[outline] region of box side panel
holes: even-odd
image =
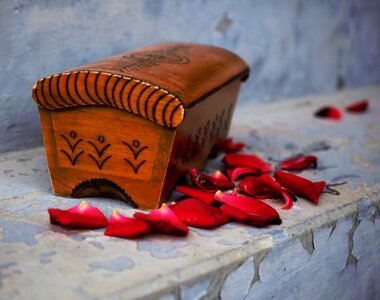
[[[216,146],[224,141],[227,137],[234,109],[241,83],[240,81],[235,81],[210,97],[187,111],[184,122],[176,129],[173,148],[166,177],[164,190],[166,194],[170,194],[175,185],[176,181],[189,169],[194,168],[201,171],[209,155],[216,150]]]

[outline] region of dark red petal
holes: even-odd
[[[295,196],[289,191],[281,187],[280,184],[273,180],[273,178],[267,174],[264,174],[259,176],[253,177],[247,177],[243,179],[240,183],[238,187],[243,193],[254,197],[260,199],[278,198],[281,197],[285,200],[285,205],[280,208],[284,209],[288,209],[292,207],[293,203],[293,199]]]
[[[318,167],[317,166],[317,157],[313,155],[307,155],[309,156],[304,156],[293,158],[288,159],[281,162],[280,164],[280,168],[286,170],[302,170],[307,168],[311,166],[314,168]]]
[[[261,170],[262,174],[268,172],[272,170],[272,167],[256,156],[255,155],[243,154],[237,154],[231,153],[233,154],[226,154],[222,160],[228,167],[249,167],[249,168]]]
[[[345,107],[346,111],[353,113],[359,113],[363,112],[367,110],[369,105],[369,101],[367,99],[363,99],[358,101],[357,101]]]
[[[237,152],[244,148],[245,147],[245,143],[240,142],[236,143],[234,143],[232,138],[228,138],[228,139],[223,142],[223,143],[219,145],[219,149],[224,152],[229,153]]]
[[[225,176],[221,171],[217,170],[211,175],[213,176],[211,176],[214,180],[219,181],[229,181],[228,177]]]
[[[208,205],[210,205],[214,200],[214,193],[212,193],[206,192],[201,190],[186,186],[176,186],[176,191],[184,194],[192,198],[198,199]]]
[[[280,222],[280,217],[276,210],[269,205],[263,202],[256,199],[250,197],[240,196],[236,196],[218,191],[215,194],[215,199],[225,204],[227,204],[237,208],[247,214],[249,219],[253,222],[255,221],[259,223],[263,222],[277,224]]]
[[[190,176],[191,181],[193,185],[197,187],[206,192],[211,192],[215,193],[217,190],[217,188],[213,182],[214,181],[210,179],[210,176],[206,175],[201,173],[199,176],[199,179],[197,179],[197,173],[196,169],[192,169],[188,171],[188,173]]]
[[[243,176],[252,175],[259,175],[263,174],[263,173],[262,169],[258,168],[242,167],[237,167],[233,168],[227,168],[227,173],[231,180],[236,181],[239,177]]]
[[[108,225],[104,233],[105,235],[110,236],[126,238],[133,238],[143,236],[153,232],[152,228],[150,226],[144,219],[133,218],[129,218],[128,222],[114,223]]]
[[[147,215],[146,214],[145,220],[148,222],[156,229],[160,232],[165,233],[177,235],[187,235],[189,230],[187,226],[182,222],[178,218],[173,212],[166,204],[162,204],[161,209],[156,209],[152,211]]]
[[[86,201],[82,201],[82,202],[75,206],[66,210],[63,210],[51,208],[48,209],[51,224],[79,228],[93,229],[105,227],[107,226],[108,222],[106,218],[98,208],[88,205]]]
[[[228,217],[218,208],[207,205],[202,202],[198,200],[189,198],[182,201],[173,205],[169,206],[176,216],[184,223],[189,226],[197,227],[202,228],[214,228],[223,225],[229,221]]]
[[[223,174],[218,170],[214,172],[215,173],[211,176],[210,176],[206,174],[201,174],[200,177],[208,182],[212,182],[213,185],[218,189],[226,190],[227,189],[231,189],[235,188],[235,184],[231,181]]]
[[[267,174],[261,174],[263,175],[252,177],[254,176],[250,176],[246,177],[239,183],[238,188],[245,194],[261,199],[275,198],[280,197],[282,193],[280,185],[272,179],[272,177]]]
[[[337,107],[333,106],[325,106],[316,111],[314,114],[316,117],[323,118],[331,120],[341,120],[342,118],[342,114],[340,110]]]
[[[311,201],[318,205],[318,199],[326,184],[324,181],[318,182],[313,182],[311,181],[293,174],[286,173],[279,170],[275,172],[274,176],[277,182],[282,186],[290,190],[298,196],[302,197]]]

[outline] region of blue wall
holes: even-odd
[[[0,152],[30,147],[41,144],[41,140],[37,110],[31,98],[31,87],[36,80],[46,75],[64,70],[97,59],[148,44],[163,41],[191,41],[218,45],[230,49],[245,58],[252,68],[252,76],[242,91],[239,104],[249,101],[270,101],[277,98],[334,91],[337,87],[370,85],[380,82],[380,1],[371,0],[290,0],[286,1],[274,0],[253,1],[245,0],[197,0],[193,1],[155,0],[60,1],[34,0],[0,1],[0,148]]]

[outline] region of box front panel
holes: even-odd
[[[128,113],[114,109],[105,109],[83,108],[79,109],[57,112],[52,114],[52,123],[56,145],[56,155],[58,159],[58,166],[62,168],[97,173],[101,176],[108,175],[122,176],[122,177],[147,181],[151,178],[154,161],[160,136],[159,127],[154,125],[147,127],[147,121]]]

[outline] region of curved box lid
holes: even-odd
[[[114,56],[75,69],[45,77],[34,84],[32,94],[38,106],[48,110],[55,110],[83,106],[109,106],[128,111],[150,120],[161,126],[172,127],[178,126],[183,120],[187,109],[204,100],[209,96],[235,80],[245,80],[249,73],[249,67],[239,56],[227,50],[212,46],[188,43],[166,43],[149,46]]]

